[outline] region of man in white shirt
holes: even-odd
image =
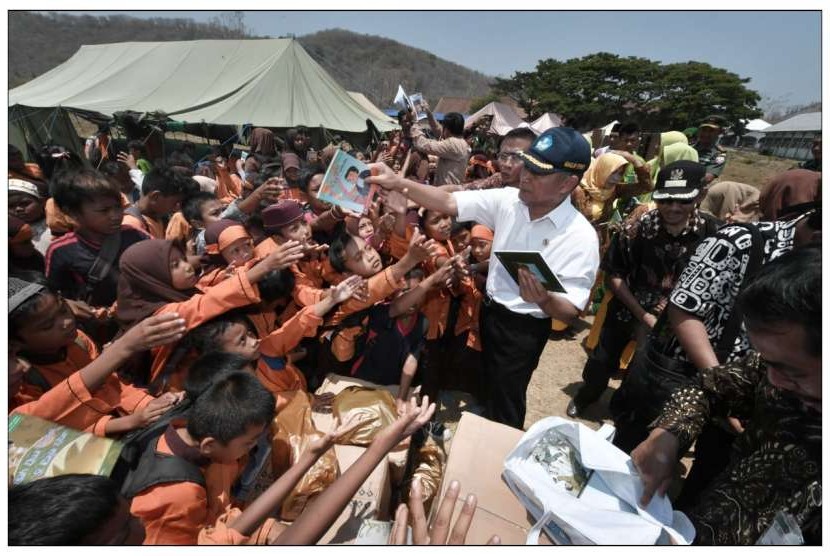
[[[566,294],[548,292],[531,273],[523,269],[519,271],[518,285],[496,257],[492,258],[486,285],[487,294],[481,311],[480,330],[482,334],[484,399],[489,418],[516,428],[523,428],[526,409],[526,390],[548,338],[552,318],[566,322],[573,321],[587,304],[599,264],[599,249],[597,236],[591,225],[572,205],[569,198],[591,161],[591,149],[586,140],[572,128],[552,128],[539,136],[521,157],[524,164],[519,187],[450,193],[396,176],[389,168],[382,164],[371,166],[379,175],[366,178],[387,190],[400,192],[419,205],[457,217],[459,221],[474,220],[494,230],[493,251],[538,251],[565,288]]]

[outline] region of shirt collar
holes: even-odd
[[[547,219],[558,229],[564,227],[572,216],[574,211],[576,210],[571,203],[569,198],[565,198],[558,206],[541,217],[535,220],[530,219],[529,207],[520,200],[519,201],[518,196],[516,201],[521,206],[529,222],[533,222],[545,219]]]
[[[164,436],[166,442],[173,454],[182,458],[202,468],[212,462],[206,457],[196,448],[185,443],[178,434],[173,424],[179,426],[185,423],[178,420],[171,423],[165,431]]]

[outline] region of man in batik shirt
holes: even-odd
[[[702,491],[696,505],[684,510],[696,528],[695,544],[754,544],[770,527],[777,513],[784,512],[794,519],[808,545],[821,542],[821,245],[811,245],[788,253],[763,267],[741,295],[738,301],[754,351],[742,358],[723,365],[702,370],[694,384],[675,390],[646,440],[631,452],[632,458],[642,477],[644,490],[641,502],[644,508],[655,492],[665,494],[672,481],[677,460],[694,442],[707,422],[718,416],[739,416],[746,424],[746,430],[734,441],[728,466]]]
[[[706,170],[704,166],[691,161],[677,161],[660,170],[653,195],[658,208],[648,212],[613,236],[600,267],[607,275],[606,281],[614,296],[608,306],[606,319],[602,325],[598,344],[589,356],[582,374],[584,382],[566,410],[568,416],[575,417],[602,395],[617,368],[622,352],[630,340],[637,338],[642,345],[646,333],[654,327],[680,274],[699,243],[718,229],[714,218],[697,210],[695,202],[698,196]]]

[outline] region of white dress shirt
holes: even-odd
[[[491,253],[498,251],[538,251],[565,288],[567,294],[561,294],[580,311],[587,305],[599,266],[599,245],[596,232],[586,218],[574,208],[568,198],[556,208],[540,218],[530,221],[529,207],[519,200],[519,189],[509,187],[499,189],[453,192],[457,204],[459,221],[473,220],[494,230],[494,237]],[[543,318],[548,317],[538,305],[525,302],[519,292],[519,287],[495,255],[491,255],[486,286],[487,294],[497,302],[517,313]]]

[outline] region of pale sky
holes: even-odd
[[[785,105],[804,104],[821,99],[821,15],[819,11],[637,11],[563,12],[547,11],[527,12],[490,11],[398,12],[364,11],[247,11],[244,23],[257,35],[278,36],[292,33],[298,36],[337,27],[356,32],[383,36],[433,53],[440,57],[493,76],[508,76],[515,72],[532,70],[539,59],[552,58],[563,60],[601,51],[627,56],[639,56],[668,63],[694,60],[708,63],[752,79],[748,85],[766,99],[774,99]],[[110,14],[119,13],[141,17],[186,17],[205,22],[217,14],[207,11],[180,11],[104,12],[71,12],[71,13]]]

